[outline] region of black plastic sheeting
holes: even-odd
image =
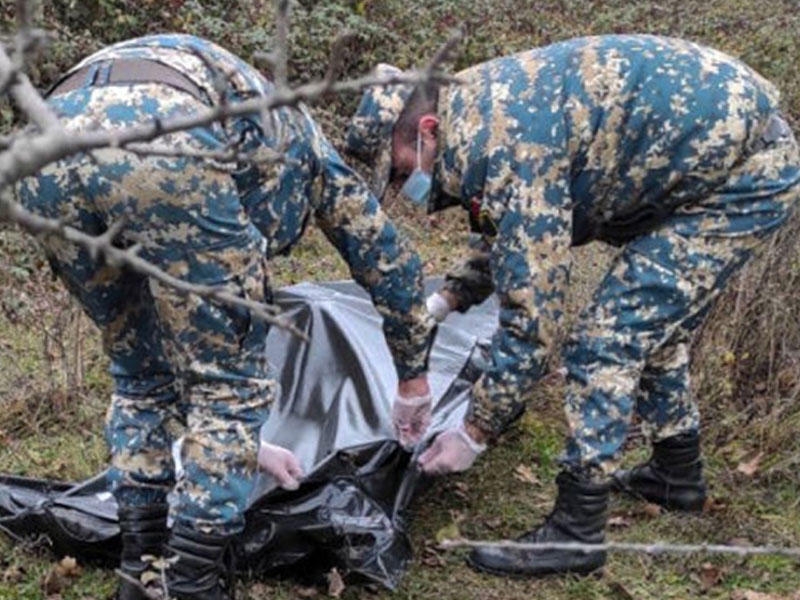
[[[278,291],[275,299],[294,323],[311,337],[309,344],[282,330],[273,329],[268,336],[268,354],[279,375],[282,393],[262,431],[262,438],[293,450],[308,474],[297,491],[290,492],[277,488],[269,476],[259,474],[248,511],[245,530],[237,544],[237,570],[246,574],[295,574],[306,580],[321,579],[333,565],[343,573],[394,588],[406,570],[412,554],[407,532],[409,506],[415,492],[425,483],[411,455],[392,440],[390,410],[398,380],[381,331],[381,320],[364,292],[351,281],[322,284],[301,284]],[[104,473],[77,484],[0,475],[0,527],[16,539],[47,534],[55,553],[115,566],[119,556],[119,534],[115,503],[108,490]],[[431,436],[458,421],[466,410],[471,384],[479,375],[486,342],[498,323],[496,301],[492,299],[463,315],[455,313],[440,325],[432,351],[429,378],[435,404]]]

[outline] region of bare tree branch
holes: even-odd
[[[335,39],[330,52],[331,58],[323,80],[331,85],[339,78],[343,65],[343,61],[346,51],[346,45],[354,39],[356,33],[349,31],[345,31]]]
[[[272,55],[274,66],[274,81],[279,88],[285,88],[288,84],[288,66],[289,44],[288,40],[289,32],[289,12],[290,8],[288,0],[276,0],[276,39]]]
[[[62,128],[55,114],[31,83],[26,74],[22,73],[12,62],[4,46],[0,46],[0,91],[8,90],[16,104],[26,115],[32,121],[42,130],[51,132]]]
[[[137,155],[143,156],[182,157],[196,158],[210,161],[208,167],[213,169],[229,171],[236,164],[226,167],[216,163],[244,163],[264,165],[277,164],[298,165],[299,161],[268,149],[260,150],[265,155],[257,157],[252,152],[242,152],[233,147],[217,151],[207,151],[178,149],[160,145],[132,143],[125,146],[125,150]]]
[[[442,64],[451,60],[457,46],[463,40],[463,32],[459,30],[453,30],[446,41],[440,46],[424,70],[425,75],[429,78],[434,78],[435,74],[435,70],[439,68]]]
[[[20,32],[24,32],[28,30],[32,27],[32,17],[33,3],[26,0],[16,0],[15,6],[16,8],[16,13],[17,25]]]
[[[23,71],[25,56],[44,39],[33,31],[30,4],[25,0],[18,0],[19,32],[15,39],[14,57],[0,44],[0,93],[8,93],[32,125],[23,134],[3,137],[0,147],[0,219],[15,222],[30,232],[39,235],[56,235],[85,248],[94,256],[116,266],[125,266],[153,278],[183,294],[194,294],[217,302],[249,309],[254,317],[284,328],[306,340],[306,335],[290,323],[276,315],[278,309],[238,297],[219,288],[191,284],[166,273],[140,256],[137,248],[119,249],[113,242],[123,224],[117,223],[102,235],[92,236],[54,219],[43,218],[25,209],[8,193],[10,186],[53,162],[81,152],[91,155],[93,150],[104,148],[121,148],[134,153],[167,156],[190,156],[222,162],[255,162],[251,155],[239,152],[234,146],[215,152],[184,151],[150,143],[166,134],[205,126],[233,117],[260,114],[265,120],[273,109],[316,101],[332,93],[361,90],[368,86],[415,84],[425,81],[452,83],[456,79],[439,71],[440,64],[448,58],[459,37],[452,36],[423,69],[387,77],[374,74],[338,81],[346,44],[352,37],[348,34],[339,37],[333,45],[330,62],[323,79],[292,88],[288,84],[289,0],[275,0],[277,18],[275,48],[270,58],[274,68],[275,88],[269,95],[234,103],[229,102],[225,92],[231,73],[221,73],[213,64],[214,85],[220,99],[218,104],[192,114],[178,115],[164,120],[157,118],[136,126],[111,130],[68,132]],[[273,149],[273,155],[265,154],[265,162],[282,159],[279,149]]]
[[[86,248],[95,259],[103,259],[109,264],[116,267],[127,266],[168,286],[183,294],[192,294],[231,306],[241,307],[250,311],[253,317],[288,330],[302,339],[308,341],[308,336],[287,320],[275,315],[280,310],[275,307],[239,297],[218,287],[193,284],[170,275],[138,255],[138,247],[121,249],[114,246],[113,242],[124,226],[124,222],[117,222],[102,234],[93,236],[59,222],[58,220],[45,218],[28,211],[18,203],[11,201],[6,197],[0,197],[0,219],[10,220],[19,224],[31,233],[57,235],[68,241],[78,244]]]

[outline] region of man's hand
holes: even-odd
[[[404,448],[409,449],[418,443],[426,431],[431,421],[431,409],[432,399],[430,389],[427,380],[427,376],[423,375],[416,378],[399,382],[397,396],[392,407],[392,420],[395,436]]]
[[[445,431],[438,436],[427,450],[420,455],[418,462],[423,472],[430,475],[464,471],[472,465],[479,454],[486,450],[486,445],[480,443],[473,439],[465,429],[464,424],[459,427]]]
[[[426,300],[426,306],[429,313],[437,322],[442,322],[453,309],[456,305],[456,299],[450,292],[446,290],[432,293]]]
[[[282,488],[288,490],[294,490],[298,489],[300,484],[299,480],[304,476],[298,460],[292,452],[282,447],[261,441],[258,456],[258,463],[265,471],[275,478]]]

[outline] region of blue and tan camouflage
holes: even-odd
[[[392,137],[394,126],[413,91],[413,84],[374,85],[366,90],[348,127],[346,138],[347,152],[371,166],[369,184],[372,192],[380,201],[383,197],[389,181],[392,167]],[[387,79],[402,73],[400,69],[392,65],[382,63],[375,66],[374,73],[376,77]]]
[[[752,255],[754,249],[785,222],[800,194],[800,161],[795,139],[779,112],[779,94],[773,85],[735,58],[686,41],[643,35],[578,38],[476,65],[456,75],[462,84],[441,89],[438,101],[440,148],[434,171],[433,206],[445,206],[453,198],[469,211],[474,231],[481,232],[490,248],[487,259],[472,261],[449,276],[447,286],[453,292],[490,276],[501,303],[499,327],[491,342],[489,367],[477,383],[467,422],[497,435],[521,412],[554,347],[570,273],[571,247],[597,240],[623,247],[564,348],[564,363],[570,376],[566,407],[571,434],[564,459],[567,466],[607,472],[613,469],[634,410],[641,414],[656,439],[699,428],[698,411],[689,391],[688,346],[694,331],[731,275]],[[457,298],[460,309],[483,299],[491,287],[483,284],[480,291]]]
[[[384,320],[384,332],[401,380],[424,374],[433,323],[423,304],[421,261],[398,232],[361,179],[341,159],[302,106],[279,108],[264,115],[230,118],[221,123],[161,136],[145,149],[107,148],[61,160],[21,183],[18,196],[27,208],[97,235],[114,223],[124,223],[115,243],[123,247],[138,245],[140,255],[162,270],[191,283],[218,286],[235,295],[260,302],[269,301],[268,259],[290,250],[302,234],[311,215],[346,261],[354,278],[367,289]],[[163,501],[174,484],[172,516],[201,531],[235,533],[243,527],[243,512],[255,478],[259,430],[278,391],[265,356],[267,326],[245,310],[186,295],[147,277],[94,260],[87,251],[55,236],[42,240],[56,271],[102,331],[115,386],[107,421],[107,436],[112,452],[111,476],[116,497],[121,506]],[[159,35],[123,42],[91,56],[73,70],[91,66],[86,85],[48,99],[68,131],[111,130],[171,116],[192,114],[223,101],[231,103],[271,92],[272,84],[246,63],[209,41],[183,35]],[[108,67],[121,58],[147,59],[180,71],[208,96],[201,98],[163,83],[108,83]],[[185,474],[177,481],[170,453],[171,443],[182,436],[181,457]],[[247,162],[226,162],[221,155],[232,148],[250,156]]]

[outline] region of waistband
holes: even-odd
[[[84,87],[94,87],[118,84],[149,83],[158,83],[166,85],[187,93],[205,104],[211,104],[209,97],[201,88],[185,75],[173,68],[158,62],[147,59],[113,59],[90,64],[68,74],[59,81],[48,91],[47,96],[57,96]]]

